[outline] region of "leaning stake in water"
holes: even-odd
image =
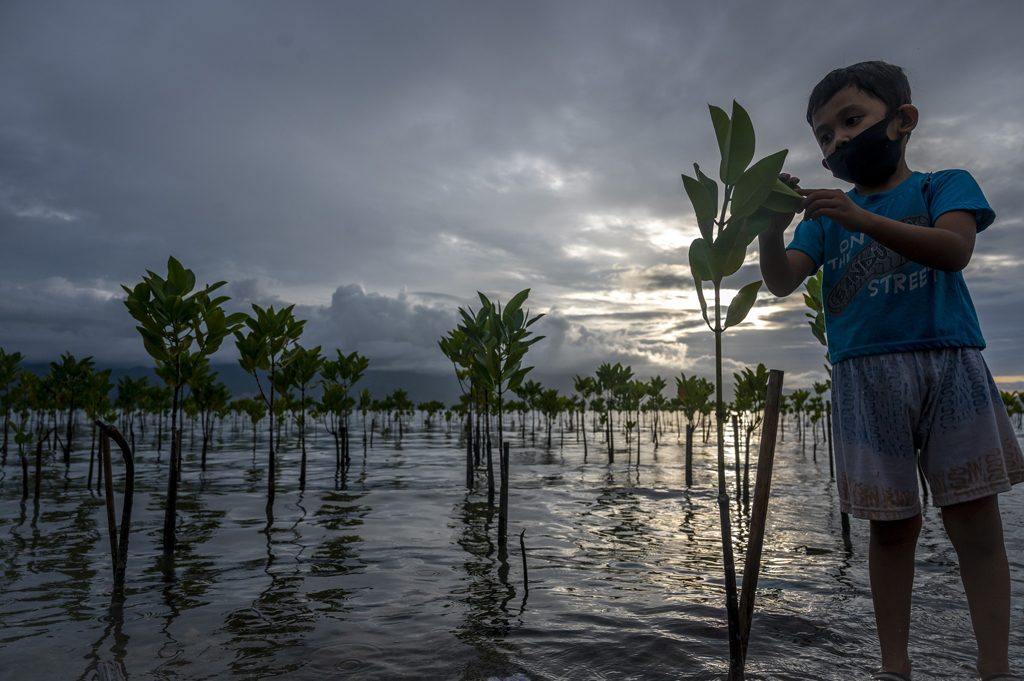
[[[773,369],[770,371],[759,452],[757,475],[755,483],[754,503],[744,569],[739,611],[741,644],[744,662],[746,659],[754,602],[761,559],[775,449],[780,403],[784,372]]]
[[[529,589],[528,584],[528,573],[525,542],[524,540],[525,530],[524,528],[520,535],[520,543],[524,574],[524,592],[528,593]]]
[[[120,593],[124,587],[127,563],[127,558],[133,505],[134,483],[134,459],[132,449],[124,437],[116,427],[95,421],[95,425],[99,428],[105,438],[108,437],[116,442],[121,450],[126,469],[124,494],[122,502],[122,509],[120,535],[116,548],[116,557],[114,565],[114,585],[115,593]],[[106,450],[109,455],[109,441]],[[108,514],[108,523],[111,518]]]
[[[112,566],[115,574],[117,570],[118,545],[113,493],[111,451],[109,435],[103,430],[101,437],[101,451],[105,491],[107,518],[111,552]]]

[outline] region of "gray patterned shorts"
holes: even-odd
[[[941,348],[849,358],[832,367],[833,429],[838,485],[842,510],[859,518],[874,520],[898,520],[912,517],[921,512],[917,470],[918,458],[936,507],[974,500],[1010,490],[1011,485],[1024,481],[1024,457],[999,393],[978,348]]]

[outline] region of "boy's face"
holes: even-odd
[[[850,86],[838,92],[812,115],[812,125],[815,137],[825,158],[866,129],[884,119],[887,113],[886,105],[880,100],[854,86]],[[894,140],[916,127],[916,109],[909,104],[899,108],[901,113],[906,109],[914,109],[913,123],[907,126],[906,116],[897,115],[890,123],[887,131],[889,138]]]

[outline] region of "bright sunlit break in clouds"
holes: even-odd
[[[912,169],[965,168],[975,175],[999,217],[981,236],[966,274],[989,346],[985,357],[1005,388],[1024,388],[1019,348],[1024,268],[1022,165],[1024,146],[1024,49],[1018,35],[1024,16],[1021,3],[865,2],[854,7],[819,3],[539,2],[250,2],[7,2],[0,10],[0,346],[46,363],[65,350],[107,366],[150,365],[118,285],[138,283],[147,269],[161,272],[172,253],[203,282],[227,280],[232,309],[248,310],[250,303],[296,304],[296,314],[309,320],[303,344],[361,352],[379,369],[446,376],[452,371],[435,342],[457,323],[456,307],[476,304],[476,290],[502,300],[529,286],[531,311],[547,313],[535,329],[548,337],[529,353],[539,377],[565,390],[573,373],[592,373],[602,361],[631,364],[637,376],[713,375],[713,336],[702,323],[685,249],[698,232],[678,174],[718,166],[718,152],[706,105],[738,101],[750,112],[758,135],[757,158],[788,147],[787,169],[804,185],[849,188],[826,173],[804,117],[807,94],[829,70],[867,59],[885,59],[906,68],[922,118],[907,151]],[[808,330],[800,293],[782,301],[763,291],[746,322],[725,336],[726,373],[760,362],[787,371],[787,388],[823,379],[823,350]],[[743,284],[760,278],[753,246],[742,269],[726,282],[726,300]],[[232,362],[236,351],[227,343],[214,361]]]

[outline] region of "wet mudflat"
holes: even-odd
[[[179,544],[173,565],[161,560],[160,537],[167,454],[159,458],[149,437],[137,446],[136,493],[125,601],[114,603],[104,502],[85,487],[89,442],[83,438],[68,473],[58,459],[47,456],[41,503],[23,502],[17,455],[9,455],[0,489],[0,679],[93,679],[100,663],[114,663],[128,679],[482,679],[519,672],[536,681],[562,679],[722,679],[728,656],[713,444],[697,444],[695,486],[684,488],[683,449],[671,432],[656,451],[644,441],[639,465],[622,450],[608,466],[606,450],[592,442],[587,463],[573,432],[551,448],[512,432],[509,562],[497,560],[497,513],[488,513],[485,476],[474,493],[464,491],[464,448],[441,428],[408,432],[402,441],[377,439],[365,456],[356,436],[348,471],[337,471],[333,443],[322,431],[311,455],[306,492],[298,491],[298,453],[287,442],[280,458],[276,504],[266,507],[266,444],[259,442],[254,465],[250,433],[236,435],[227,425],[211,452],[206,473],[200,474],[197,454],[186,453],[179,506]],[[877,656],[867,569],[867,523],[853,519],[849,541],[844,540],[824,445],[801,447],[790,431],[777,452],[764,556],[748,660],[751,679],[865,679]],[[919,679],[973,679],[973,636],[953,551],[936,509],[928,507],[918,551],[911,648]],[[1020,489],[1000,497],[1012,574],[1011,660],[1024,668],[1024,494]],[[737,562],[742,562],[747,537],[732,488]],[[530,584],[525,592],[518,534],[525,529]]]

